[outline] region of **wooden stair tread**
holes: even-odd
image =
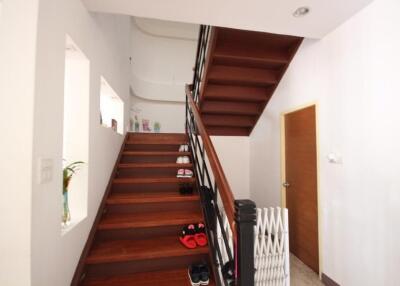
[[[198,194],[188,195],[181,195],[176,192],[157,192],[151,193],[147,192],[143,193],[137,192],[122,192],[118,193],[114,193],[110,195],[107,199],[107,204],[110,205],[128,204],[149,203],[161,203],[166,202],[164,203],[177,202],[184,202],[197,201],[200,199]]]
[[[230,136],[249,136],[251,132],[251,128],[241,127],[221,126],[206,126],[209,135]]]
[[[211,83],[244,85],[267,86],[274,85],[278,83],[278,78],[276,72],[266,69],[254,68],[240,67],[217,65],[211,67],[208,75],[208,79]]]
[[[217,101],[204,101],[201,106],[201,114],[213,114],[248,115],[260,115],[260,108],[257,103],[249,102],[239,102]]]
[[[176,157],[183,156],[190,156],[191,153],[190,152],[166,151],[124,151],[122,154],[126,156],[178,156]]]
[[[141,140],[136,139],[130,140],[129,140],[124,144],[130,145],[134,144],[141,145],[147,144],[152,145],[183,145],[188,143],[188,139],[165,139],[163,140],[159,139],[148,141],[150,140],[144,139],[139,139]]]
[[[106,263],[145,260],[173,257],[199,255],[204,254],[208,254],[208,246],[191,249],[186,249],[180,242],[178,236],[166,236],[164,237],[150,237],[144,240],[113,240],[100,242],[94,245],[86,260],[86,264],[93,264]]]
[[[250,48],[255,46],[264,49],[269,49],[273,48],[279,50],[284,50],[289,48],[298,42],[301,38],[294,36],[254,31],[252,31],[218,27],[218,38],[219,44],[228,44],[232,46],[237,46],[241,48]]]
[[[254,125],[255,121],[255,117],[253,116],[230,115],[205,114],[203,114],[203,123],[207,126],[222,126],[243,127],[251,127]]]
[[[128,141],[133,140],[148,140],[150,144],[152,141],[161,140],[175,140],[179,141],[182,140],[186,140],[188,139],[187,134],[183,133],[141,133],[132,132],[128,133]]]
[[[115,184],[151,184],[170,183],[193,183],[195,182],[195,178],[186,178],[166,177],[161,177],[159,178],[118,178],[113,180],[114,185]]]
[[[193,167],[193,165],[191,163],[187,164],[169,163],[120,163],[118,166],[118,168],[122,169],[126,169],[145,168],[189,168],[189,169]]]
[[[217,47],[213,54],[214,63],[216,64],[255,67],[278,69],[285,65],[289,63],[289,56],[287,52],[281,52],[283,51],[269,49],[269,50],[260,48],[256,46],[252,46],[244,48],[238,47],[237,45],[231,46],[233,45],[226,45]]]
[[[271,90],[272,89],[260,87],[237,86],[227,85],[223,85],[209,84],[204,94],[204,100],[216,100],[235,101],[264,102],[270,98]]]
[[[188,278],[188,270],[185,268],[182,269],[175,269],[162,271],[148,272],[137,273],[133,274],[110,277],[92,278],[86,279],[82,286],[192,286]],[[211,279],[209,286],[214,286],[215,284]]]
[[[202,215],[200,209],[196,210],[185,210],[163,211],[152,212],[130,213],[108,213],[104,215],[97,229],[103,230],[116,229],[131,228],[135,228],[158,227],[163,226],[182,225],[194,223],[202,221]]]

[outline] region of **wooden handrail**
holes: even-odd
[[[212,142],[204,125],[202,120],[197,106],[193,99],[192,92],[192,85],[186,85],[185,91],[188,99],[188,103],[196,121],[197,129],[202,139],[203,144],[207,154],[208,158],[218,189],[224,208],[229,223],[233,234],[234,241],[236,241],[235,216],[235,212],[234,205],[235,199],[228,182]]]

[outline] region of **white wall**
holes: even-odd
[[[185,133],[185,103],[181,102],[164,101],[150,100],[143,99],[135,96],[131,96],[131,108],[130,113],[131,119],[135,120],[135,116],[140,123],[140,132],[142,132],[142,119],[150,120],[150,125],[153,132],[154,130],[154,123],[158,121],[161,125],[161,133]]]
[[[125,103],[127,109],[129,105],[129,84],[130,22],[128,17],[109,15],[89,14],[80,0],[40,0],[37,42],[34,115],[33,160],[33,174],[38,172],[38,161],[40,157],[52,159],[54,163],[53,180],[49,183],[40,185],[35,178],[32,183],[32,234],[31,248],[32,286],[63,286],[69,285],[99,205],[123,139],[122,135],[117,134],[110,129],[100,126],[100,77],[103,75]],[[90,147],[88,164],[89,172],[87,217],[62,237],[60,232],[61,188],[63,110],[65,34],[69,34],[90,61],[89,142]],[[19,270],[14,276],[22,275]],[[12,283],[4,285],[16,285]]]
[[[163,133],[173,132],[184,133],[185,111],[185,84],[191,83],[193,79],[193,73],[192,68],[194,67],[197,47],[198,25],[139,18],[131,18],[132,47],[131,110],[130,115],[132,121],[137,117],[141,125],[142,119],[150,120],[152,130],[154,122],[159,122]]]
[[[2,8],[0,20],[0,130],[1,134],[0,145],[0,180],[1,184],[0,191],[0,225],[2,229],[0,237],[0,285],[25,286],[30,286],[30,278],[31,250],[30,246],[31,234],[31,188],[33,175],[32,170],[33,111],[34,91],[34,73],[36,46],[36,36],[38,1],[12,0],[7,0],[2,2]]]
[[[250,142],[249,137],[229,136],[212,136],[211,139],[215,149],[230,186],[235,197],[235,199],[249,199],[250,195],[249,172],[250,174],[249,146]]]
[[[400,134],[398,125],[400,121],[398,88],[400,59],[399,16],[400,2],[396,0],[377,0],[364,10],[321,41],[305,41],[280,85],[267,107],[251,136],[251,162],[250,171],[251,193],[259,205],[270,206],[280,205],[280,113],[310,102],[318,102],[319,146],[319,177],[322,236],[322,271],[342,285],[386,285],[397,285],[398,268],[400,264],[400,247],[398,241],[400,234],[400,203],[399,180],[400,160],[398,149],[400,145]],[[343,156],[343,164],[339,165],[327,163],[326,154],[336,152]]]
[[[198,25],[185,24],[181,24],[165,21],[150,20],[144,21],[140,19],[132,18],[132,79],[131,86],[136,96],[148,99],[167,101],[179,101],[183,102],[185,99],[185,84],[193,82],[193,73],[192,68],[194,67],[197,47],[197,37]]]

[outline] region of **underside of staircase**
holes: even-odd
[[[211,33],[206,60],[205,72],[203,76],[200,97],[200,110],[205,124],[210,135],[223,135],[246,136],[250,134],[264,109],[279,83],[300,45],[303,39],[298,37],[224,28],[213,27]]]
[[[194,249],[187,249],[179,242],[179,236],[181,229],[185,225],[204,221],[198,192],[196,190],[196,178],[176,178],[177,170],[181,168],[193,169],[192,163],[186,164],[176,164],[177,156],[191,156],[190,152],[178,152],[179,146],[188,142],[187,134],[128,134],[113,176],[110,182],[110,188],[105,200],[104,207],[100,208],[99,221],[94,225],[95,231],[92,242],[88,242],[89,249],[86,256],[82,257],[82,270],[76,285],[87,286],[144,286],[191,285],[188,279],[187,269],[190,264],[201,262],[209,262],[209,250],[207,246]],[[192,184],[196,191],[191,195],[182,195],[178,192],[182,183]],[[212,280],[209,285],[214,285]]]

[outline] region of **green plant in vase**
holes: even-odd
[[[63,168],[63,210],[62,221],[65,225],[66,224],[71,220],[71,218],[68,201],[68,190],[69,184],[74,174],[78,171],[80,167],[85,162],[81,161],[77,161],[72,163]]]

